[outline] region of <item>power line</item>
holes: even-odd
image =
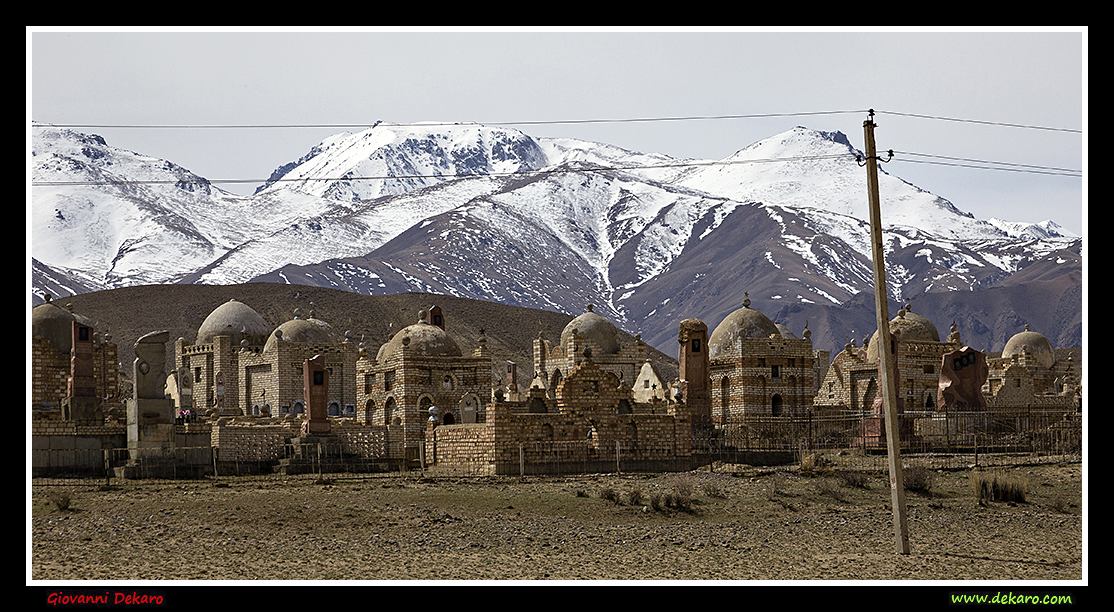
[[[443,122],[393,123],[389,125],[404,127],[466,125],[514,126],[519,125],[564,125],[618,123],[636,123],[682,121],[747,119],[867,113],[868,109],[850,110],[719,115],[604,119],[506,121],[508,122]],[[38,123],[31,126],[82,129],[94,128],[145,129],[290,129],[299,128],[322,129],[341,129],[372,128],[380,122],[349,124],[194,124],[60,124]],[[936,120],[1040,130],[1082,133],[1081,129],[1040,126],[1003,122],[958,118],[880,110],[875,113]]]
[[[862,113],[866,110],[843,110],[841,111],[826,111],[729,115],[689,116],[605,119],[557,120],[538,120],[495,122],[441,122],[391,123],[387,125],[402,127],[472,125],[506,126],[523,125],[562,125],[616,123],[629,123],[766,118]],[[202,124],[193,125],[183,124],[63,124],[37,123],[31,127],[43,127],[81,129],[97,128],[148,129],[289,129],[293,128],[336,129],[372,128],[381,122],[359,124],[230,124],[224,125]]]
[[[1019,128],[1054,131],[1077,133],[1082,133],[1082,129],[1062,128],[1039,126],[1000,122],[955,118],[927,115],[889,111],[882,111],[880,110],[875,113],[919,118],[958,122]]]
[[[911,152],[894,151],[899,154],[950,160],[945,162],[939,161],[913,160],[894,158],[896,160],[911,163],[917,163],[981,169],[1020,172],[1064,176],[1081,177],[1082,170],[1002,162],[915,153]],[[956,162],[970,162],[968,163],[954,163]]]

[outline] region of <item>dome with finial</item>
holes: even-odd
[[[208,315],[199,328],[195,341],[196,345],[211,344],[216,336],[231,336],[232,346],[240,346],[243,340],[247,339],[250,346],[258,346],[264,344],[272,330],[262,317],[251,307],[233,298],[216,308]]]
[[[463,354],[456,342],[441,327],[428,323],[427,311],[423,310],[419,314],[419,322],[401,329],[388,342],[381,346],[377,354],[377,362],[381,364],[390,356],[405,347],[410,354],[426,356],[436,356],[459,357]]]
[[[1055,363],[1055,357],[1053,348],[1050,342],[1044,335],[1030,330],[1030,326],[1026,323],[1025,330],[1014,335],[1008,340],[1002,353],[1003,358],[1018,356],[1025,354],[1038,365],[1049,370]]]
[[[939,342],[939,337],[934,326],[923,317],[912,315],[904,309],[900,309],[895,318],[891,320],[889,325],[891,337],[897,341],[916,342]],[[879,359],[877,352],[878,348],[879,332],[875,331],[867,345],[867,360],[873,362]]]
[[[310,318],[303,318],[303,312],[296,308],[294,314],[294,318],[284,323],[275,329],[267,340],[263,350],[268,353],[273,349],[278,341],[293,342],[305,344],[337,344],[340,339],[329,324],[312,316],[312,311]]]
[[[762,313],[750,308],[749,294],[747,293],[743,302],[743,307],[732,312],[715,328],[709,339],[709,359],[727,358],[735,348],[739,340],[745,338],[768,338],[772,335],[783,336],[776,324]]]
[[[911,303],[907,301],[904,307],[905,317],[907,320],[918,323],[927,329],[933,341],[938,342],[940,341],[940,337],[937,328],[932,324],[930,320],[923,316],[912,312],[911,307]]]
[[[598,314],[593,312],[593,306],[589,304],[586,312],[578,316],[568,323],[562,332],[560,343],[562,348],[566,347],[575,329],[578,336],[590,340],[596,344],[602,354],[616,354],[620,352],[619,337],[619,331],[610,321]]]

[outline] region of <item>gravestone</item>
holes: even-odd
[[[69,421],[103,424],[103,412],[101,408],[101,400],[96,395],[93,356],[93,328],[73,320],[71,331],[72,335],[71,350],[71,374],[68,380],[67,396],[62,403],[63,419]]]
[[[985,410],[987,406],[981,389],[988,377],[989,371],[985,353],[969,347],[964,347],[960,350],[953,351],[943,355],[938,385],[937,404],[940,408],[959,410]]]
[[[172,400],[165,397],[164,388],[166,378],[165,367],[165,344],[170,337],[167,331],[150,333],[140,338],[134,345],[133,379],[134,383],[133,397],[127,401],[127,422],[129,453],[133,460],[143,457],[161,455],[160,451],[170,450],[173,438],[174,408]]]
[[[141,337],[134,345],[135,359],[133,363],[134,396],[127,401],[127,427],[129,460],[126,466],[116,468],[117,476],[123,478],[169,478],[186,476],[197,471],[188,469],[175,459],[175,415],[174,400],[166,396],[165,387],[167,376],[165,369],[166,357],[166,343],[169,339],[169,331],[156,331]]]
[[[864,417],[861,427],[861,434],[855,438],[854,444],[875,447],[886,447],[885,412],[881,389],[872,401],[871,415]],[[896,412],[898,419],[900,440],[905,441],[910,441],[914,438],[913,419],[904,418],[904,398],[899,395],[896,399]],[[890,343],[890,368],[892,379],[896,381],[900,380],[897,364],[897,348],[898,338],[891,336]],[[884,375],[880,358],[877,367],[877,379],[879,387],[884,383]]]
[[[328,434],[331,430],[330,422],[327,415],[328,405],[328,395],[329,373],[325,366],[324,356],[318,355],[303,362],[304,390],[304,397],[307,417],[302,426],[302,434]]]
[[[178,381],[179,407],[179,411],[192,411],[193,407],[193,391],[192,376],[186,366],[179,369]]]

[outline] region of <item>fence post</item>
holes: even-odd
[[[1031,413],[1031,403],[1027,403],[1026,428],[1026,439],[1028,440],[1029,454],[1033,455],[1033,435],[1034,431]]]
[[[524,465],[524,445],[520,441],[519,446],[519,457],[520,477],[525,478]]]
[[[616,449],[615,453],[616,459],[616,472],[621,474],[620,463],[620,448],[621,444],[619,440],[616,440]]]

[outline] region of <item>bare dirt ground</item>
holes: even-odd
[[[937,471],[927,492],[907,493],[910,555],[896,555],[889,487],[881,474],[859,483],[833,472],[814,474],[728,465],[682,474],[615,474],[560,477],[408,478],[392,477],[269,479],[253,478],[132,484],[101,490],[96,487],[31,486],[30,580],[138,580],[244,581],[528,580],[561,581],[640,580],[805,580],[832,581],[923,580],[1076,581],[1084,579],[1083,467],[1077,463],[987,469],[983,472],[1024,477],[1025,502],[977,502],[968,471]],[[59,493],[70,495],[69,509],[59,509]]]

